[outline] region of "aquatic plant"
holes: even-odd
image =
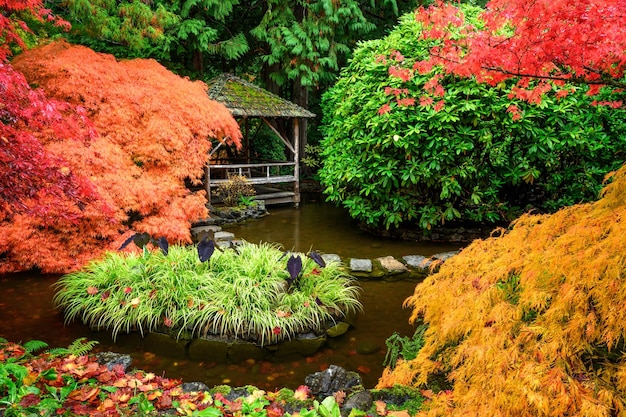
[[[379,381],[379,388],[401,383],[429,389],[433,378],[444,375],[452,389],[433,396],[428,415],[575,416],[621,416],[626,414],[626,279],[626,167],[622,167],[613,177],[599,201],[563,209],[552,215],[526,215],[515,222],[514,227],[502,236],[476,241],[444,264],[438,273],[429,277],[416,287],[414,295],[406,300],[406,305],[413,308],[412,320],[422,320],[428,327],[424,334],[424,344],[413,360],[399,360],[394,369],[387,369]]]
[[[235,247],[224,249],[217,247],[215,242],[204,240],[190,247],[174,245],[163,251],[163,242],[159,242],[162,251],[151,251],[145,246],[141,253],[108,253],[103,259],[92,262],[82,270],[61,277],[56,284],[58,291],[54,298],[55,305],[65,312],[66,323],[77,319],[93,328],[110,330],[114,338],[121,332],[141,332],[165,331],[179,337],[186,335],[199,337],[215,336],[248,340],[263,345],[292,338],[301,333],[322,333],[339,318],[362,309],[358,300],[359,288],[340,263],[334,262],[320,266],[320,255],[295,253],[286,254],[275,245],[244,243]]]

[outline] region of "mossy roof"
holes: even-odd
[[[211,80],[208,84],[209,88],[208,93],[210,98],[223,104],[229,109],[234,116],[249,117],[279,117],[290,118],[294,117],[305,118],[314,118],[315,114],[262,88],[231,74],[223,74]]]

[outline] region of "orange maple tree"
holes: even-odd
[[[34,133],[38,140],[53,154],[62,155],[67,162],[64,173],[80,175],[90,180],[101,198],[99,204],[83,204],[70,207],[62,203],[41,214],[16,214],[0,223],[0,233],[4,238],[0,245],[0,272],[38,268],[45,272],[66,272],[77,269],[106,250],[117,249],[131,231],[144,232],[176,242],[190,242],[190,223],[207,215],[206,200],[203,192],[191,192],[185,185],[186,180],[196,184],[201,180],[211,144],[210,137],[239,145],[241,135],[238,124],[224,106],[208,98],[205,84],[188,80],[175,75],[153,60],[117,61],[113,56],[97,53],[87,48],[62,42],[56,42],[23,53],[13,60],[13,67],[24,74],[29,83],[39,85],[49,97],[84,108],[95,129],[96,137],[87,143],[66,140],[46,130]],[[80,211],[81,217],[68,218],[64,213],[68,210]],[[102,203],[113,211],[102,210]]]

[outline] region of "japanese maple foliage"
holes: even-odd
[[[15,46],[24,47],[24,42],[22,38],[22,33],[31,31],[22,19],[25,15],[38,20],[50,22],[65,29],[69,29],[70,25],[68,22],[57,16],[53,15],[51,11],[45,7],[42,0],[30,0],[26,1],[20,0],[0,0],[0,10],[3,10],[0,14],[0,37],[3,41],[0,45],[0,62],[6,62],[11,53],[11,47]]]
[[[0,159],[0,220],[6,220],[16,213],[44,215],[56,206],[63,205],[65,210],[58,214],[65,219],[76,220],[82,216],[80,206],[97,200],[98,196],[88,179],[78,173],[70,171],[63,157],[49,151],[39,139],[38,136],[74,142],[76,146],[83,146],[94,134],[89,120],[85,117],[84,109],[46,98],[43,91],[31,89],[22,75],[7,64],[0,63],[0,91],[3,101],[0,111],[1,142]]]
[[[23,35],[29,29],[21,19],[24,15],[41,20],[52,21],[62,25],[67,23],[57,19],[43,6],[41,1],[33,0],[27,2],[0,0],[0,37],[4,42],[0,43],[0,122],[0,220],[6,220],[15,213],[45,214],[51,207],[62,205],[66,208],[60,215],[67,219],[76,219],[82,216],[80,206],[98,199],[97,194],[86,178],[69,171],[63,158],[48,151],[34,134],[40,132],[49,137],[80,141],[89,140],[94,134],[89,120],[85,116],[83,108],[47,98],[41,90],[31,88],[21,74],[13,69],[8,62],[12,47],[24,47]]]
[[[427,8],[420,8],[416,13],[416,19],[429,27],[423,37],[438,40],[438,45],[432,49],[430,58],[415,65],[412,69],[425,74],[434,65],[443,65],[447,72],[461,76],[474,76],[479,81],[495,85],[506,79],[517,78],[518,87],[516,97],[533,102],[540,102],[540,96],[556,86],[564,86],[570,82],[587,84],[591,86],[590,93],[595,94],[603,84],[623,88],[626,84],[623,79],[626,66],[626,27],[623,23],[626,16],[626,2],[619,0],[579,0],[574,2],[566,0],[491,0],[481,18],[485,25],[462,30],[462,36],[452,36],[453,31],[446,30],[450,26],[463,27],[464,15],[455,5],[441,2]],[[567,94],[568,89],[560,87],[560,94]],[[529,88],[529,80],[539,81]]]
[[[144,232],[178,242],[190,242],[190,223],[207,215],[204,192],[193,193],[185,187],[185,180],[198,182],[202,177],[211,138],[239,142],[240,134],[238,125],[226,108],[208,98],[205,84],[182,79],[152,60],[135,60],[119,62],[110,55],[98,54],[87,48],[58,42],[25,52],[14,59],[13,67],[24,74],[29,82],[38,84],[49,97],[84,108],[86,114],[93,123],[97,137],[83,144],[59,138],[45,131],[38,133],[38,138],[48,151],[64,157],[67,163],[64,173],[79,173],[90,180],[103,203],[112,208],[113,213],[107,214],[99,205],[89,204],[81,206],[83,217],[69,221],[62,216],[66,209],[62,204],[41,215],[17,214],[0,225],[0,232],[5,238],[0,244],[0,252],[6,254],[0,265],[0,271],[14,271],[36,267],[45,272],[65,272],[77,269],[107,249],[117,249],[128,231]]]

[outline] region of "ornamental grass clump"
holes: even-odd
[[[284,253],[276,245],[244,243],[233,248],[221,249],[211,241],[204,240],[195,246],[172,246],[162,251],[149,251],[146,246],[141,253],[108,253],[102,260],[94,261],[80,271],[63,276],[56,285],[55,305],[65,312],[66,322],[79,320],[93,328],[110,330],[114,338],[120,333],[137,331],[143,334],[155,331],[165,331],[176,336],[210,337],[214,336],[251,341],[261,345],[269,344],[292,338],[301,333],[322,333],[337,320],[362,308],[359,299],[359,288],[340,263],[334,262],[326,264],[318,254]]]

